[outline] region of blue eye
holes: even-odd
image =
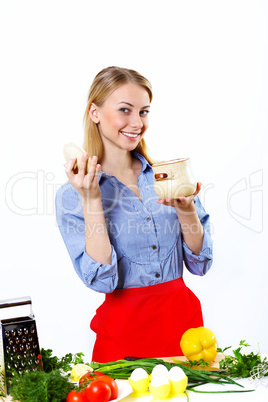
[[[149,110],[143,110],[139,113],[141,114],[139,115],[146,116],[149,114]]]
[[[129,111],[129,109],[127,108],[121,108],[120,111],[122,111],[124,113],[128,113]]]

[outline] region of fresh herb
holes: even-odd
[[[41,353],[42,367],[35,371],[28,372],[24,372],[20,375],[16,372],[9,385],[9,393],[14,400],[18,400],[21,402],[61,402],[66,401],[66,396],[75,386],[70,381],[70,371],[75,364],[84,363],[83,358],[83,353],[72,354],[70,353],[60,358],[52,355],[52,350],[41,349]]]
[[[64,402],[68,393],[74,388],[73,384],[69,382],[69,377],[63,374],[58,370],[53,370],[49,373],[39,370],[23,374],[22,376],[17,375],[13,378],[9,392],[13,399],[22,402],[35,402],[39,401],[46,402]]]
[[[229,376],[238,378],[239,377],[245,378],[251,376],[251,370],[260,364],[267,363],[266,358],[261,359],[260,353],[254,353],[252,352],[248,354],[241,354],[241,348],[250,346],[245,340],[241,340],[238,348],[233,351],[233,356],[229,355],[224,355],[224,358],[220,362],[220,368],[226,370],[227,370]],[[224,352],[232,347],[227,347],[223,349],[218,348],[218,352],[224,353]]]
[[[191,361],[193,360],[179,361],[175,359],[174,358],[174,362],[186,365],[190,367],[196,366],[203,367],[209,367],[210,363],[202,359]]]
[[[248,392],[252,392],[255,390],[233,390],[217,391],[203,391],[197,390],[192,387],[187,387],[188,390],[198,393],[209,394],[216,394],[235,393]]]
[[[49,372],[53,370],[58,369],[62,370],[65,372],[67,372],[71,370],[73,366],[80,363],[84,363],[83,356],[85,355],[82,353],[77,353],[73,355],[73,354],[69,353],[59,359],[57,356],[52,356],[52,351],[53,350],[49,349],[46,350],[42,348],[41,351],[41,357],[42,361],[43,369],[45,372]]]

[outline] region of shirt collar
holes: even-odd
[[[145,157],[138,153],[133,151],[132,153],[135,158],[140,160],[142,163],[142,172],[146,170],[146,169],[151,167],[149,163],[145,158]]]
[[[135,158],[140,160],[142,164],[142,172],[143,172],[148,168],[150,168],[150,165],[148,161],[140,154],[134,151],[133,150],[132,154]],[[114,176],[104,172],[101,170],[99,174],[98,182],[99,181],[103,178],[102,177],[106,178],[110,178]]]

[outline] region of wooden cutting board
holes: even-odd
[[[225,356],[221,353],[218,353],[214,361],[212,362],[210,362],[209,366],[189,366],[192,368],[198,370],[218,371],[220,371],[219,363],[224,357]],[[187,361],[187,358],[184,356],[177,356],[173,357],[169,357],[159,358],[166,362],[174,363],[178,363],[175,361],[178,361],[182,363],[182,364]]]

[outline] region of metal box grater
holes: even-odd
[[[30,309],[30,314],[26,316],[11,318],[0,319],[0,396],[6,396],[8,391],[8,385],[9,379],[13,376],[15,372],[21,374],[25,371],[29,372],[36,369],[41,366],[41,361],[39,344],[35,318],[32,311],[32,303],[30,297],[26,297],[22,298],[14,299],[0,301],[0,309],[29,305]]]

